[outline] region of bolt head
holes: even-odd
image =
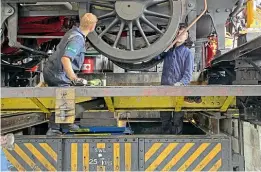
[[[227,12],[228,12],[232,11],[229,9],[224,10]]]

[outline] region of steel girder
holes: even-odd
[[[56,91],[64,90],[68,90],[72,89],[75,93],[75,97],[113,97],[136,96],[261,96],[261,85],[240,85],[218,86],[212,86],[183,86],[179,87],[171,86],[141,86],[109,87],[71,87],[67,88],[49,87],[44,88],[42,87],[27,87],[5,88],[1,88],[1,98],[10,98],[39,97],[37,98],[44,97],[56,97]]]
[[[261,50],[261,36],[258,37],[248,42],[220,56],[216,58],[211,62],[213,66],[216,66],[223,62],[229,61],[233,61],[242,57],[244,58],[251,57],[256,57],[260,56]]]

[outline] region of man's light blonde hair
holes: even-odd
[[[97,18],[94,14],[90,13],[86,13],[81,17],[80,22],[80,27],[86,28],[96,23],[97,23],[98,19]]]

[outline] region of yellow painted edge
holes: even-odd
[[[235,97],[233,96],[228,96],[224,103],[220,109],[221,112],[223,112],[227,111],[228,107],[230,106],[233,101]]]
[[[120,144],[118,143],[113,143],[113,159],[114,171],[119,171],[120,169]]]
[[[71,170],[73,171],[77,171],[77,159],[78,161],[77,156],[78,147],[77,143],[71,143]]]
[[[89,149],[89,143],[83,143],[83,171],[89,171],[89,152],[90,154]]]
[[[181,97],[177,97],[176,99],[175,112],[180,112],[184,103],[184,98],[182,95]]]
[[[105,143],[97,143],[97,148],[100,149],[105,149]]]
[[[51,114],[49,113],[51,113],[39,100],[39,99],[32,97],[33,98],[29,98],[36,106],[40,108],[40,110],[41,110],[45,113]]]
[[[112,101],[112,98],[110,97],[104,97],[105,102],[110,112],[114,112],[115,110],[114,105]]]
[[[125,171],[131,171],[131,158],[132,156],[131,151],[132,151],[131,147],[131,143],[125,143]]]

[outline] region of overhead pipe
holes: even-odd
[[[208,6],[207,0],[204,0],[204,9],[199,16],[195,19],[193,21],[181,34],[182,34],[188,31],[201,17],[207,12]],[[176,40],[174,40],[172,44],[165,50],[165,52],[169,51],[169,49],[173,47],[176,43]]]
[[[239,0],[238,3],[238,5],[237,6],[229,16],[232,17],[236,16],[238,13],[242,8],[244,4],[245,0]]]

